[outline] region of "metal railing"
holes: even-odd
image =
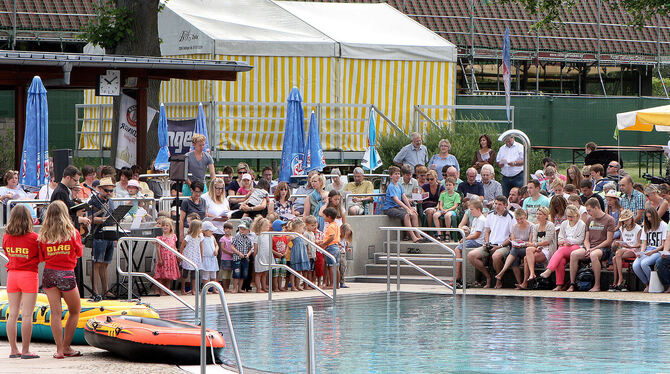
[[[413,109],[413,115],[415,130],[424,135],[427,131],[427,124],[440,128],[443,127],[442,123],[446,123],[446,126],[451,129],[454,123],[466,123],[473,122],[499,124],[511,128],[515,128],[515,115],[514,106],[510,106],[510,117],[509,121],[505,118],[498,119],[476,118],[469,118],[465,117],[461,119],[457,119],[457,111],[499,111],[503,117],[506,111],[506,106],[484,105],[415,105]],[[426,110],[435,114],[443,112],[447,113],[446,118],[436,118],[436,115],[431,116],[423,111]]]
[[[156,203],[156,199],[149,197],[113,197],[108,200],[125,205],[129,205],[132,203],[137,202],[138,207],[144,208],[151,217],[155,220],[157,217]]]
[[[117,271],[120,275],[128,277],[128,301],[132,300],[132,279],[134,275],[146,279],[176,299],[186,307],[194,311],[196,323],[198,323],[199,313],[199,293],[200,273],[197,266],[194,262],[184,255],[164,242],[156,238],[130,237],[120,237],[117,242],[119,249],[122,248],[122,244],[127,242],[148,242],[155,243],[175,254],[179,258],[192,266],[195,270],[195,277],[197,284],[191,286],[195,294],[195,305],[192,306],[168,288],[163,285],[145,272],[133,272],[133,247],[128,243],[127,247],[128,255],[128,271],[124,272],[121,268],[121,251],[117,250]]]
[[[373,200],[368,201],[367,203],[369,204],[373,204],[374,202],[374,197],[384,197],[387,195],[384,193],[380,193],[360,194],[349,193],[345,195],[345,210],[348,215],[350,204],[350,200],[355,197],[373,197]]]
[[[0,259],[2,259],[6,262],[9,262],[9,259],[8,258],[4,253],[0,252]]]
[[[459,232],[462,238],[466,237],[464,231],[459,228],[412,227],[380,227],[379,229],[387,232],[386,250],[387,280],[387,292],[390,292],[390,260],[396,260],[396,290],[400,291],[400,262],[402,261],[416,270],[436,281],[451,290],[455,296],[456,292],[456,269],[457,263],[461,263],[462,267],[461,271],[463,287],[463,294],[466,294],[466,273],[464,257],[458,258],[454,250],[426,233],[425,231],[454,232]],[[407,258],[400,256],[400,247],[402,232],[414,232],[436,244],[453,257],[451,258],[441,258],[421,257],[421,261],[452,261],[452,273],[454,282],[453,286],[446,283],[407,259]],[[391,256],[390,248],[391,244],[391,232],[396,231],[396,256]]]
[[[307,306],[306,309],[306,372],[309,374],[316,374],[316,357],[315,350],[314,327],[314,323],[313,310],[312,306]]]
[[[36,205],[45,204],[49,204],[50,200],[25,199],[17,199],[15,200],[9,200],[8,199],[6,207],[7,206],[4,223],[7,224],[9,221],[10,213],[13,206],[20,204],[38,204]]]
[[[219,283],[215,281],[210,281],[204,285],[200,293],[201,301],[201,310],[200,314],[201,332],[200,361],[201,374],[206,374],[206,348],[206,296],[210,288],[214,288],[218,292],[226,321],[227,327],[230,334],[237,366],[238,370],[238,373],[243,374],[243,368],[240,355],[236,337],[223,289]],[[213,363],[215,363],[215,359],[213,356]]]
[[[172,202],[174,202],[175,198],[175,197],[168,196],[166,197],[162,197],[157,200],[158,210],[170,210]],[[179,199],[180,201],[189,199],[191,197],[187,196],[181,196],[180,194]]]
[[[257,236],[260,242],[262,236],[268,236],[271,242],[273,236],[288,236],[299,237],[305,241],[306,245],[312,245],[319,252],[333,261],[336,265],[331,266],[332,270],[333,283],[332,286],[333,292],[332,296],[299,273],[285,264],[279,264],[273,263],[267,264],[261,263],[261,265],[269,267],[268,274],[268,281],[269,285],[268,294],[268,300],[272,301],[272,268],[282,268],[299,278],[312,287],[334,302],[336,301],[336,296],[338,284],[337,273],[337,259],[331,254],[307,238],[300,234],[292,232],[277,232],[269,231],[267,232],[263,232]]]

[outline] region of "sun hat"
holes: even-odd
[[[135,187],[139,189],[140,189],[139,181],[132,179],[128,181],[127,187]]]
[[[623,222],[634,217],[634,215],[632,211],[627,209],[625,209],[621,211],[619,218],[619,222]]]
[[[605,197],[616,198],[616,199],[620,199],[620,197],[617,191],[615,190],[610,190],[605,193]]]
[[[205,221],[202,225],[202,231],[216,231],[216,228],[213,223],[209,221]]]
[[[242,180],[252,180],[252,178],[250,174],[249,173],[245,173],[244,175],[243,173]]]
[[[108,178],[102,178],[99,182],[98,186],[101,187],[111,186],[115,186],[115,185],[111,178],[107,177]]]

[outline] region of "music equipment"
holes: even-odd
[[[174,155],[170,156],[169,160],[170,164],[169,173],[169,180],[177,182],[185,182],[189,176],[187,175],[188,169],[188,159],[185,154],[183,155]]]
[[[72,149],[58,149],[52,151],[54,177],[56,181],[60,181],[62,177],[64,169],[68,166],[72,164],[73,160],[73,154]]]
[[[138,229],[129,229],[119,228],[118,233],[115,226],[111,226],[103,227],[100,231],[99,238],[101,239],[113,241],[117,240],[122,237],[142,237],[147,238],[152,237],[154,238],[158,236],[162,235],[162,227],[154,227],[156,222],[148,222],[142,224],[148,227],[141,227]]]

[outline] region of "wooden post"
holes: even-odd
[[[136,151],[137,157],[137,163],[143,171],[147,169],[147,162],[146,158],[147,148],[147,80],[142,78],[143,82],[139,84],[137,102],[137,147]]]
[[[25,133],[26,119],[26,113],[27,95],[25,86],[21,85],[22,86],[15,86],[14,91],[15,95],[14,99],[15,125],[15,136],[14,159],[14,166],[16,170],[20,170],[20,166]]]

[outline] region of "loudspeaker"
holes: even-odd
[[[174,155],[170,156],[169,160],[170,164],[169,173],[169,177],[171,181],[180,182],[185,182],[187,179],[188,163],[188,159],[185,153],[181,155]]]
[[[73,154],[72,149],[59,149],[57,150],[53,150],[52,152],[54,175],[55,180],[60,182],[63,174],[64,169],[68,166],[72,164],[73,160]]]

